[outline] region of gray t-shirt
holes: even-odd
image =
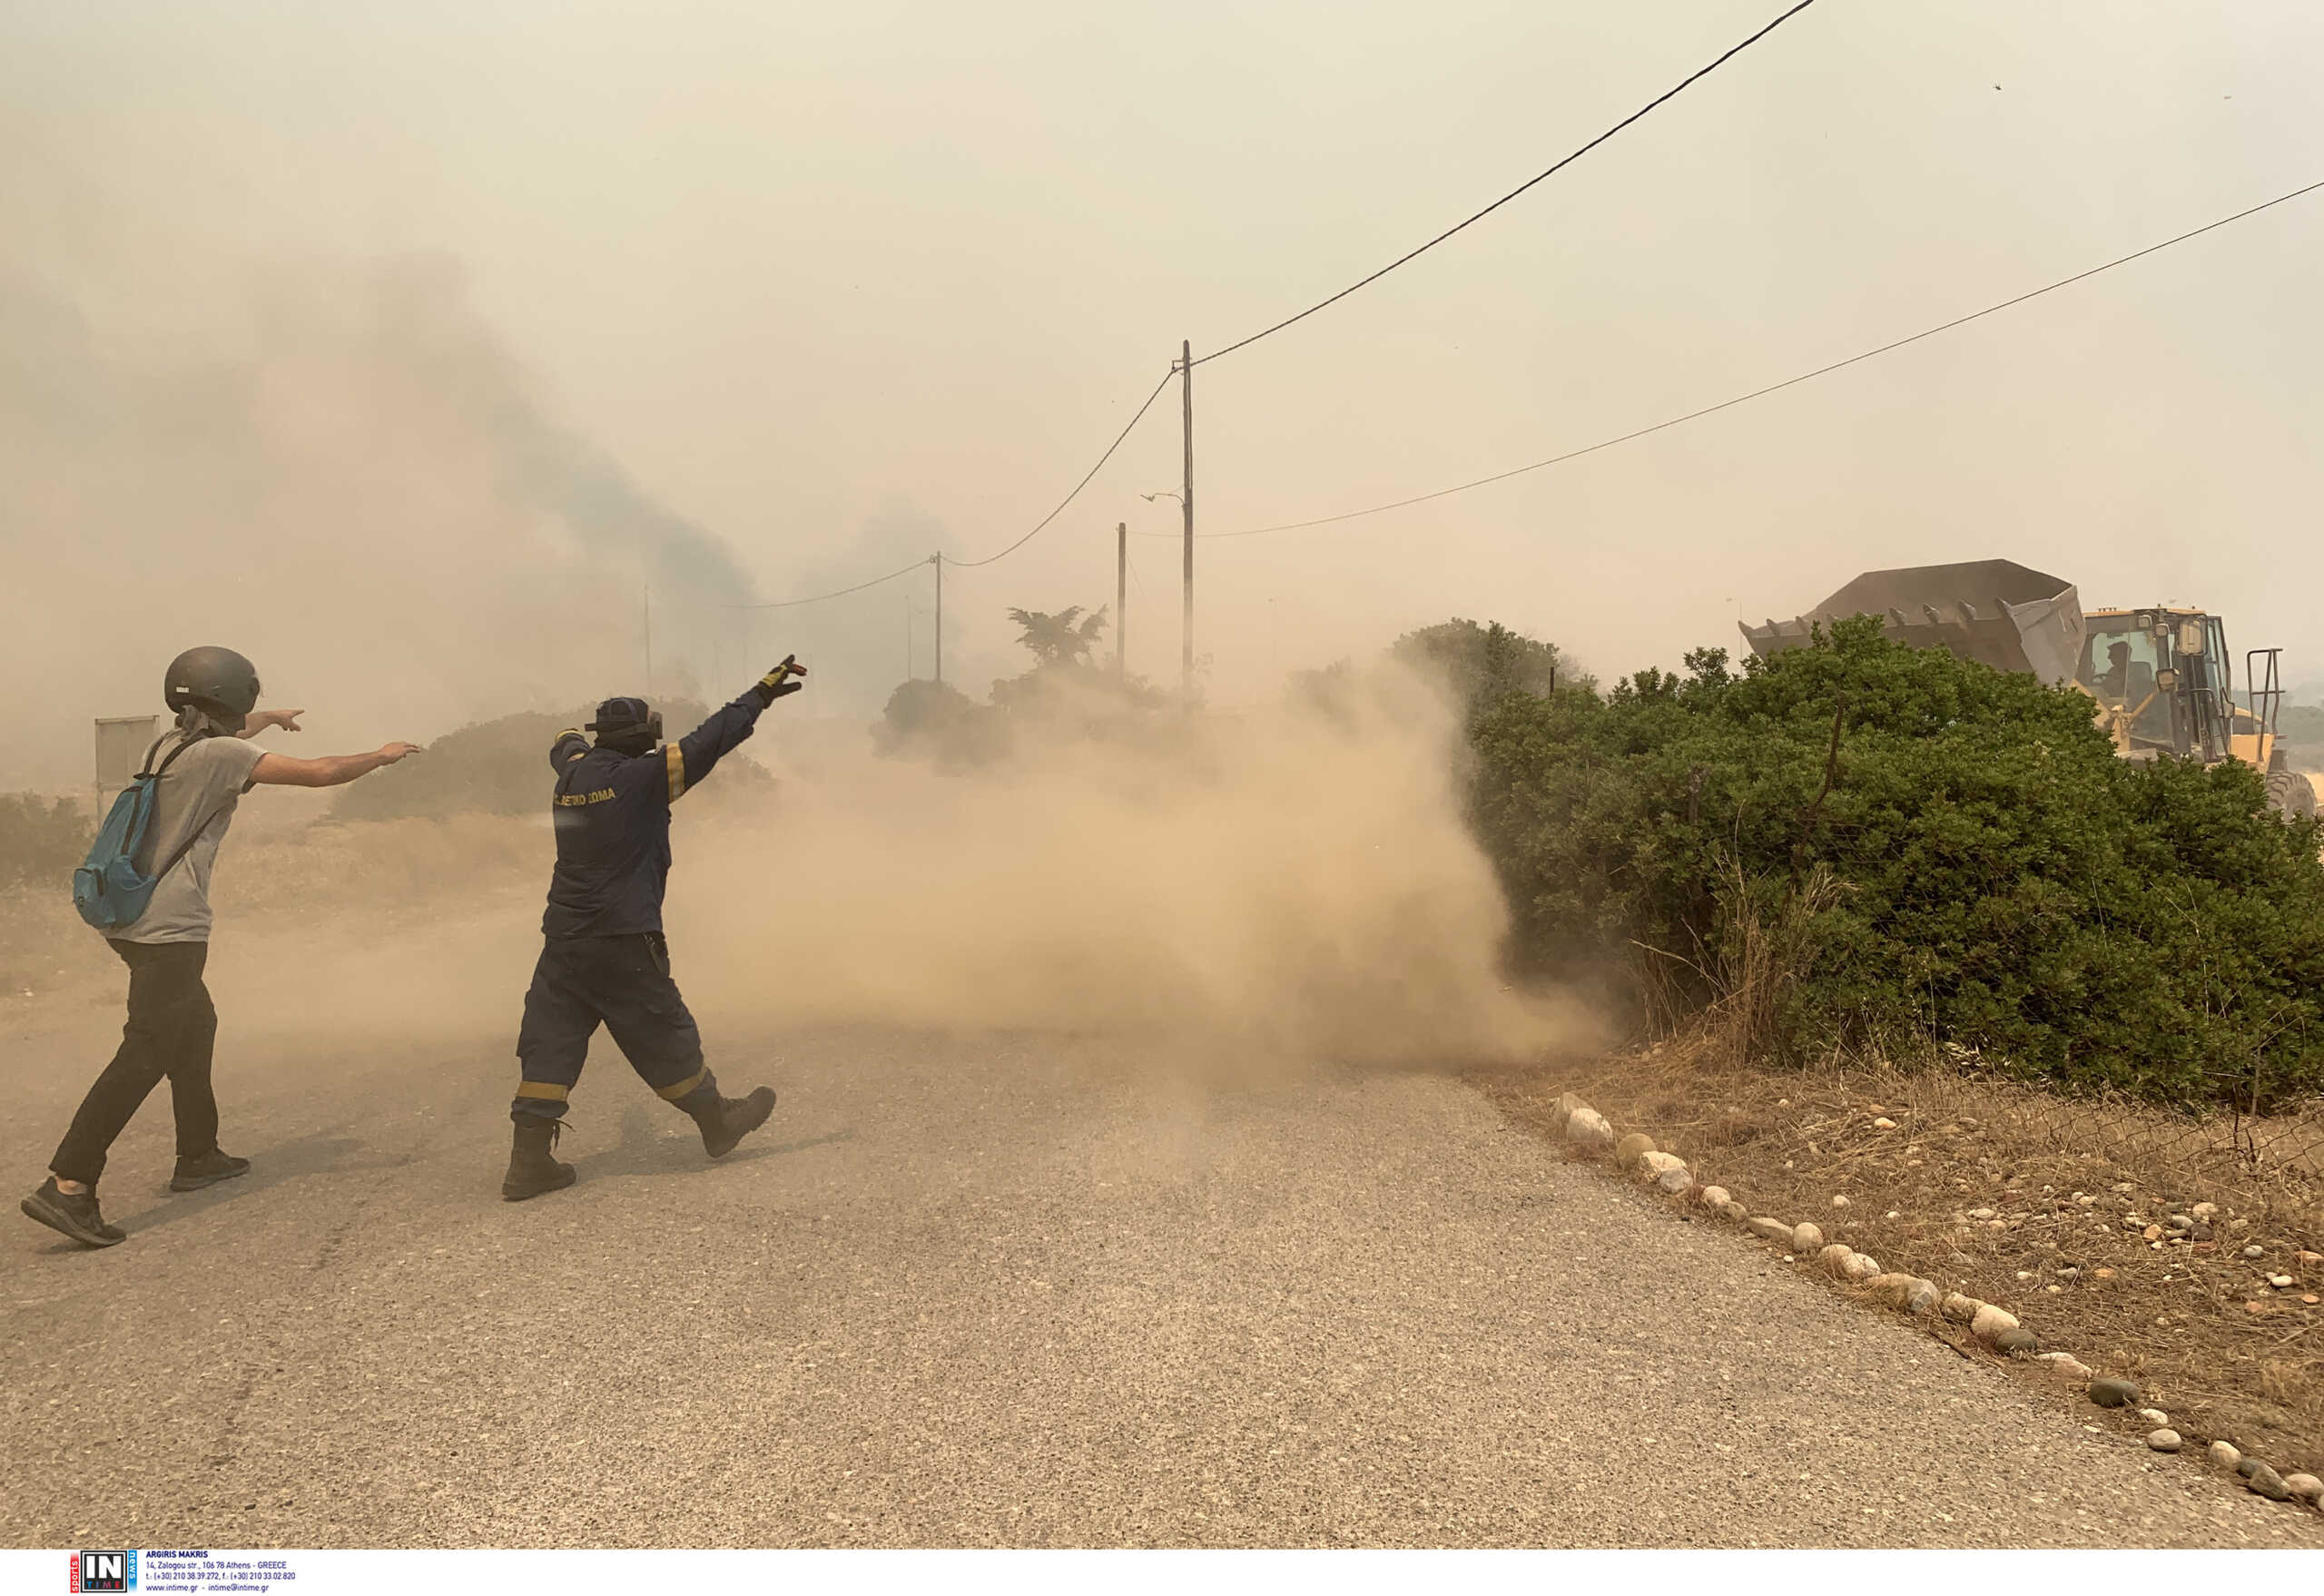
[[[241,794],[251,786],[254,768],[265,752],[252,742],[227,735],[202,737],[175,759],[158,780],[154,821],[146,839],[150,852],[138,860],[144,870],[160,869],[199,827],[199,835],[182,859],[158,882],[144,914],[129,927],[113,934],[113,940],[151,944],[207,941],[213,919],[208,892],[215,857]],[[187,736],[175,730],[164,736],[142,769],[157,768]]]

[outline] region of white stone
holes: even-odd
[[[1985,1305],[1980,1300],[1955,1292],[1945,1297],[1941,1305],[1943,1315],[1952,1321],[1966,1324],[1974,1320],[1978,1310]]]
[[[1818,1254],[1818,1261],[1822,1267],[1836,1276],[1846,1278],[1848,1261],[1855,1256],[1854,1250],[1844,1244],[1831,1243],[1822,1247]]]
[[[2313,1505],[2324,1502],[2324,1481],[2320,1481],[2316,1475],[2301,1473],[2284,1477],[2283,1483],[2296,1499]]]
[[[1837,1209],[1845,1209],[1850,1206],[1850,1200],[1845,1196],[1836,1195],[1831,1200],[1831,1206]]]
[[[1789,1250],[1793,1236],[1793,1227],[1781,1220],[1769,1217],[1756,1217],[1748,1219],[1746,1227],[1754,1234],[1777,1243]]]
[[[1568,1118],[1565,1131],[1567,1140],[1588,1152],[1612,1147],[1616,1138],[1612,1128],[1603,1117],[1593,1109],[1583,1107],[1575,1109]]]
[[[2207,1454],[2211,1461],[2221,1467],[2232,1470],[2240,1462],[2241,1454],[2238,1449],[2224,1440],[2213,1442],[2207,1450]]]
[[[1640,1161],[1645,1172],[1661,1190],[1673,1195],[1682,1194],[1692,1187],[1692,1174],[1684,1160],[1668,1153],[1657,1151],[1645,1154]]]
[[[2168,1428],[2157,1428],[2146,1436],[2146,1444],[2152,1450],[2162,1453],[2176,1453],[2181,1449],[2181,1439],[2176,1432]]]
[[[1882,1271],[1877,1260],[1866,1254],[1852,1253],[1844,1266],[1844,1274],[1850,1281],[1862,1282],[1877,1276]]]
[[[1979,1340],[1990,1345],[2005,1330],[2019,1327],[2019,1321],[2007,1311],[1987,1303],[1980,1308],[1971,1322],[1971,1333]]]
[[[1825,1238],[1819,1227],[1811,1222],[1805,1222],[1794,1227],[1791,1250],[1799,1255],[1817,1254],[1826,1246]]]
[[[1714,1210],[1721,1208],[1732,1199],[1731,1195],[1724,1187],[1710,1186],[1700,1188],[1698,1197],[1702,1206]]]

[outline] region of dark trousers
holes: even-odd
[[[716,1098],[716,1080],[704,1063],[698,1029],[673,979],[666,943],[660,933],[547,940],[527,993],[517,1047],[521,1076],[511,1115],[559,1118],[585,1063],[589,1041],[599,1025],[605,1025],[635,1070],[659,1096],[689,1112]]]
[[[179,1158],[197,1157],[216,1148],[219,1118],[211,1080],[217,1015],[202,979],[207,952],[206,941],[145,944],[110,940],[109,944],[131,970],[122,1046],[84,1098],[50,1166],[59,1177],[94,1184],[103,1173],[110,1147],[157,1083],[166,1076],[171,1084]]]

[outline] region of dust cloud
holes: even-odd
[[[751,598],[753,588],[726,544],[647,495],[605,451],[558,421],[522,364],[469,305],[461,271],[442,261],[331,262],[253,270],[206,301],[190,293],[158,328],[120,310],[87,283],[21,269],[0,245],[0,458],[9,578],[0,590],[6,658],[44,684],[0,759],[0,791],[88,781],[89,719],[158,711],[161,668],[183,646],[224,643],[254,658],[271,704],[309,709],[303,746],[363,747],[394,737],[421,740],[463,720],[627,691],[648,680],[646,595],[665,612],[654,672],[664,688],[714,665],[713,647],[689,649],[672,617]]]
[[[1059,740],[966,775],[852,750],[786,747],[778,708],[752,748],[777,769],[775,792],[698,829],[680,820],[667,921],[682,981],[707,1019],[1136,1031],[1216,1039],[1246,1059],[1266,1056],[1397,1066],[1514,1059],[1595,1040],[1593,1022],[1580,1002],[1512,989],[1497,964],[1507,914],[1493,873],[1462,823],[1454,717],[1441,696],[1404,673],[1382,673],[1330,716],[1286,704],[1236,716],[1201,717],[1140,744]]]

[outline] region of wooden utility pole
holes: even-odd
[[[1118,569],[1117,601],[1115,621],[1117,631],[1117,676],[1126,676],[1126,624],[1127,533],[1126,521],[1118,524]]]
[[[943,680],[942,635],[943,586],[942,580],[943,557],[939,553],[931,557],[930,562],[935,568],[934,662],[934,679],[940,685]]]
[[[1182,700],[1189,709],[1193,703],[1194,643],[1194,548],[1195,523],[1193,421],[1190,340],[1183,340],[1179,368],[1182,377],[1183,487],[1182,497],[1183,534]]]

